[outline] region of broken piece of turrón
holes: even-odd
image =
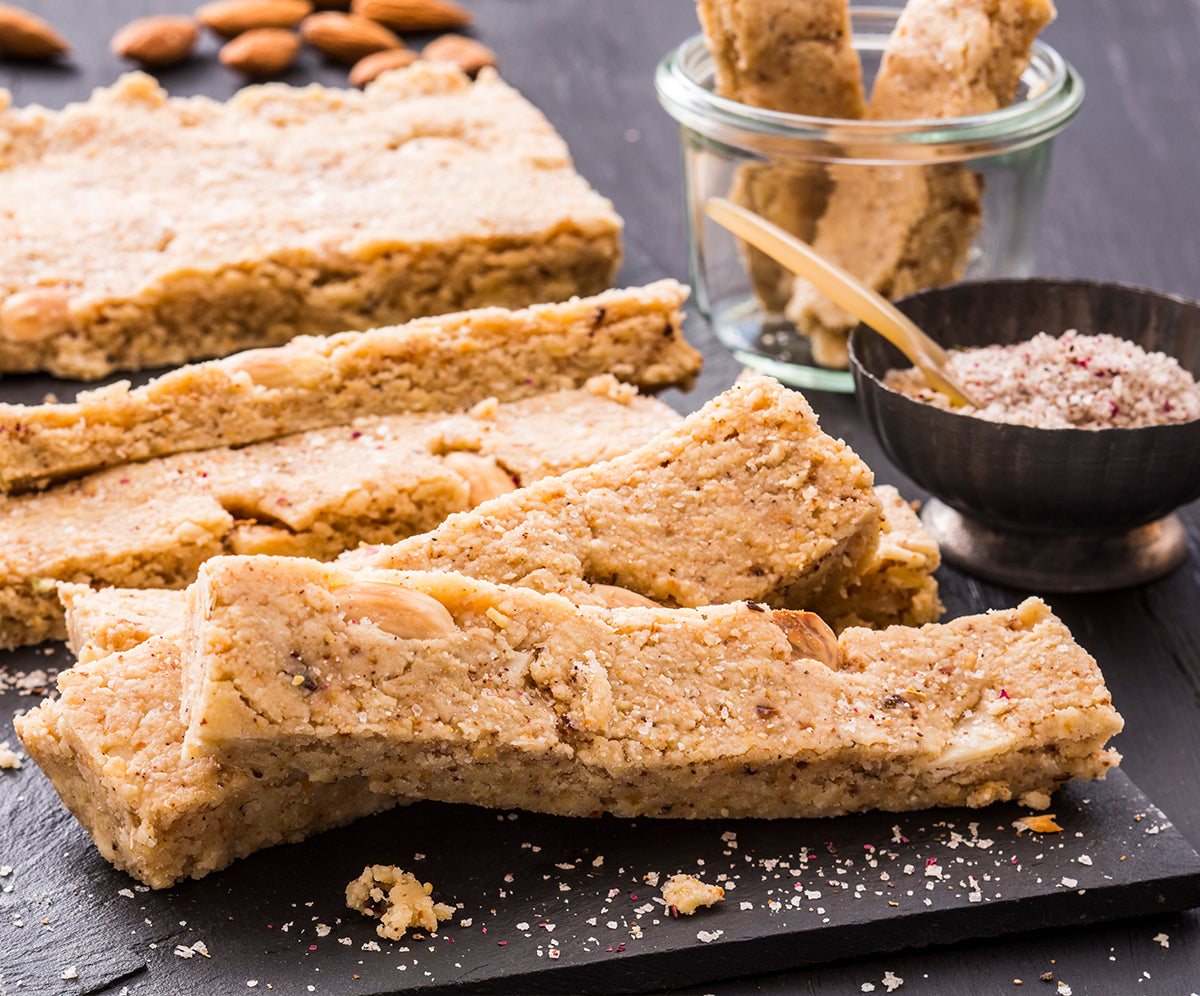
[[[941,561],[937,544],[923,528],[915,512],[890,485],[876,486],[876,493],[882,505],[880,538],[873,556],[836,604],[832,600],[823,606],[828,624],[837,632],[852,625],[878,628],[890,625],[917,625],[939,619],[942,611],[934,572]],[[187,594],[183,590],[106,588],[94,589],[84,584],[58,583],[57,592],[65,608],[68,644],[82,662],[130,649],[154,636],[176,632],[183,627]],[[482,577],[480,568],[489,558],[465,559],[453,567],[460,572]],[[629,598],[626,589],[596,594],[594,587],[583,594],[587,597]],[[428,565],[417,556],[408,569],[420,569]],[[494,538],[497,545],[505,545],[507,533]],[[721,591],[712,590],[712,601],[721,602]]]
[[[246,351],[229,358],[177,368],[136,389],[123,382],[81,394],[74,402],[34,405],[0,404],[0,491],[26,490],[91,471],[178,452],[251,443],[311,429],[346,424],[360,416],[461,410],[490,397],[505,401],[582,386],[590,377],[608,373],[649,393],[668,387],[690,388],[700,367],[700,356],[681,335],[686,287],[665,279],[649,285],[516,310],[493,307],[413,321],[403,325],[319,337],[305,336],[279,347]]]
[[[969,250],[980,226],[982,181],[966,164],[847,166],[831,169],[835,184],[813,240],[816,249],[891,299],[958,279],[966,268]],[[1038,32],[1056,15],[1052,0],[908,0],[887,46],[865,115],[875,121],[907,121],[961,117],[994,111],[1012,102]],[[825,366],[846,366],[846,334],[857,320],[799,277],[786,316],[813,341],[814,358]]]
[[[745,599],[814,610],[828,618],[880,625],[902,621],[930,621],[940,610],[932,574],[937,560],[910,547],[915,558],[906,570],[877,559],[889,523],[915,519],[896,499],[885,517],[869,471],[845,444],[824,434],[803,396],[760,377],[739,384],[678,425],[623,456],[596,465],[593,473],[567,472],[488,502],[478,515],[457,516],[428,534],[376,550],[354,550],[353,561],[404,569],[448,569],[603,603],[632,593],[666,604],[696,605]],[[327,528],[308,538],[330,515],[288,520],[313,506],[312,496],[239,487],[227,498],[215,481],[201,487],[192,478],[205,466],[182,454],[172,458],[189,472],[179,477],[192,514],[181,519],[193,533],[207,509],[206,543],[183,544],[176,535],[181,517],[173,512],[147,560],[157,565],[168,552],[172,574],[155,565],[161,586],[181,585],[192,578],[197,563],[218,552],[291,552],[326,557],[337,551],[314,541],[371,542],[361,530]],[[14,538],[8,573],[13,633],[28,631],[34,596],[15,583],[32,577],[152,588],[142,577],[114,576],[111,541],[102,538],[50,562],[28,535],[23,543]],[[61,493],[92,505],[99,501],[82,482],[65,484],[45,495],[0,499],[14,510],[37,510]],[[238,527],[225,506],[278,519],[291,530],[282,536],[261,523]],[[118,519],[131,515],[118,496],[129,482],[114,469],[87,481],[108,483],[117,493]],[[647,436],[630,417],[630,431],[590,457],[601,457]],[[652,409],[642,428],[671,415],[658,403],[636,398],[629,406]],[[41,605],[42,633],[59,632],[61,615]],[[245,458],[254,449],[288,449],[287,439],[228,454]],[[529,478],[528,456],[505,465]],[[140,550],[146,551],[144,515],[136,535]],[[130,480],[157,466],[153,463],[130,468]],[[570,428],[576,432],[591,424],[576,414]],[[443,502],[430,527],[455,506]],[[348,484],[335,476],[325,486],[335,488]],[[55,594],[47,579],[42,603]],[[187,550],[194,551],[186,563],[174,563]],[[880,582],[890,597],[876,600]],[[350,487],[356,502],[364,489]],[[448,472],[430,455],[442,477]],[[535,403],[512,403],[522,411]]]
[[[751,377],[668,431],[623,457],[501,495],[469,513],[455,515],[429,533],[380,548],[365,546],[343,555],[343,562],[408,570],[452,570],[494,581],[561,593],[580,603],[646,598],[663,604],[700,605],[746,599],[815,611],[834,626],[917,624],[936,620],[942,614],[934,572],[940,562],[937,547],[893,487],[871,488],[871,472],[844,444],[823,433],[805,398],[768,379]],[[108,599],[124,637],[113,649],[129,649],[136,641],[178,626],[179,597],[118,592]],[[81,635],[77,649],[92,640]]]
[[[212,753],[273,773],[300,768],[318,781],[366,774],[373,789],[410,797],[574,815],[709,817],[811,817],[871,809],[907,810],[937,805],[978,806],[1015,797],[1037,802],[1067,779],[1100,777],[1118,758],[1103,745],[1122,728],[1095,662],[1042,602],[916,629],[848,630],[839,639],[814,616],[742,602],[698,609],[578,606],[563,598],[442,573],[354,571],[304,560],[259,557],[210,560],[190,592],[183,652],[184,756]]]
[[[719,95],[739,102],[776,111],[828,118],[861,118],[864,104],[861,67],[852,43],[849,9],[846,0],[752,0],[698,0],[697,11],[714,64],[715,86]]]
[[[835,119],[856,119],[863,115],[865,104],[859,59],[852,42],[849,9],[846,0],[753,0],[698,0],[697,11],[714,64],[715,90],[723,98],[776,111]],[[828,198],[830,185],[824,164],[798,158],[743,162],[735,172],[729,197],[808,242]],[[747,264],[756,293],[770,312],[782,312],[790,297],[795,275],[761,252],[747,245]]]
[[[361,543],[389,542],[436,527],[448,515],[542,477],[613,456],[646,441],[681,419],[673,410],[608,377],[598,377],[582,388],[505,403],[486,402],[467,413],[394,415],[304,432],[239,448],[224,447],[170,456],[98,472],[39,493],[0,497],[0,646],[10,647],[65,635],[54,583],[58,580],[139,588],[180,587],[192,580],[200,562],[218,553],[276,553],[329,559]]]
[[[58,694],[16,720],[18,736],[70,811],[91,836],[103,857],[150,887],[164,888],[188,877],[199,878],[257,850],[284,842],[293,842],[395,805],[396,797],[371,792],[365,778],[354,777],[318,784],[294,771],[273,779],[246,765],[229,764],[208,756],[185,761],[180,757],[184,728],[179,717],[181,675],[178,642],[158,636],[123,652],[84,661],[58,675]]]
[[[437,530],[373,552],[363,548],[346,554],[347,562],[407,570],[457,570],[494,581],[561,593],[575,600],[608,603],[617,587],[663,604],[694,605],[749,599],[836,616],[848,592],[870,563],[880,539],[880,507],[870,470],[844,443],[825,434],[804,397],[765,377],[747,378],[641,448],[588,469],[545,480],[484,505],[477,512],[452,517]]]

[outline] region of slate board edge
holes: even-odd
[[[644,993],[736,978],[770,965],[772,971],[783,971],[859,957],[873,956],[1049,928],[1064,928],[1187,910],[1200,905],[1200,869],[1166,879],[1132,885],[1125,883],[1087,891],[1111,894],[1097,910],[1094,897],[1086,905],[1075,892],[989,903],[966,917],[962,908],[900,915],[889,926],[903,924],[900,930],[882,930],[879,920],[854,925],[838,924],[805,932],[805,949],[821,949],[820,956],[810,956],[797,942],[796,936],[772,935],[711,945],[700,959],[694,949],[638,953],[624,956],[607,971],[598,972],[596,965],[574,965],[495,977],[487,983],[472,982],[405,989],[394,992],[455,993]]]

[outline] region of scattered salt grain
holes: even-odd
[[[178,957],[184,959],[190,959],[198,954],[204,957],[211,957],[205,944],[203,941],[198,941],[190,946],[181,944],[176,946],[173,953]]]

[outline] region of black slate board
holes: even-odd
[[[1118,770],[1104,783],[1069,785],[1053,801],[1060,834],[1017,833],[1012,823],[1030,811],[1014,806],[845,817],[834,820],[677,822],[567,819],[426,803],[398,809],[298,844],[264,851],[220,873],[161,893],[147,890],[104,863],[36,767],[28,760],[21,770],[0,773],[0,893],[0,993],[218,994],[261,990],[350,994],[408,991],[599,992],[650,990],[977,937],[1187,909],[1200,904],[1200,858],[1157,808]],[[434,884],[436,899],[461,906],[438,934],[378,940],[372,921],[344,908],[343,887],[369,863],[398,864]],[[681,871],[727,887],[724,903],[690,917],[672,917],[645,876]],[[6,654],[11,672],[68,663],[64,650]],[[37,700],[10,689],[0,693],[0,740],[12,740],[11,716]]]

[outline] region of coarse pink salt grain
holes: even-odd
[[[942,409],[994,421],[1044,428],[1134,428],[1191,421],[1200,417],[1200,386],[1175,358],[1159,352],[1148,352],[1136,343],[1108,334],[1086,335],[1071,329],[1057,338],[1042,332],[1025,342],[1007,346],[996,345],[951,351],[945,369],[983,403],[981,407],[954,407],[947,396],[930,388],[917,369],[890,370],[884,380],[885,386]]]

